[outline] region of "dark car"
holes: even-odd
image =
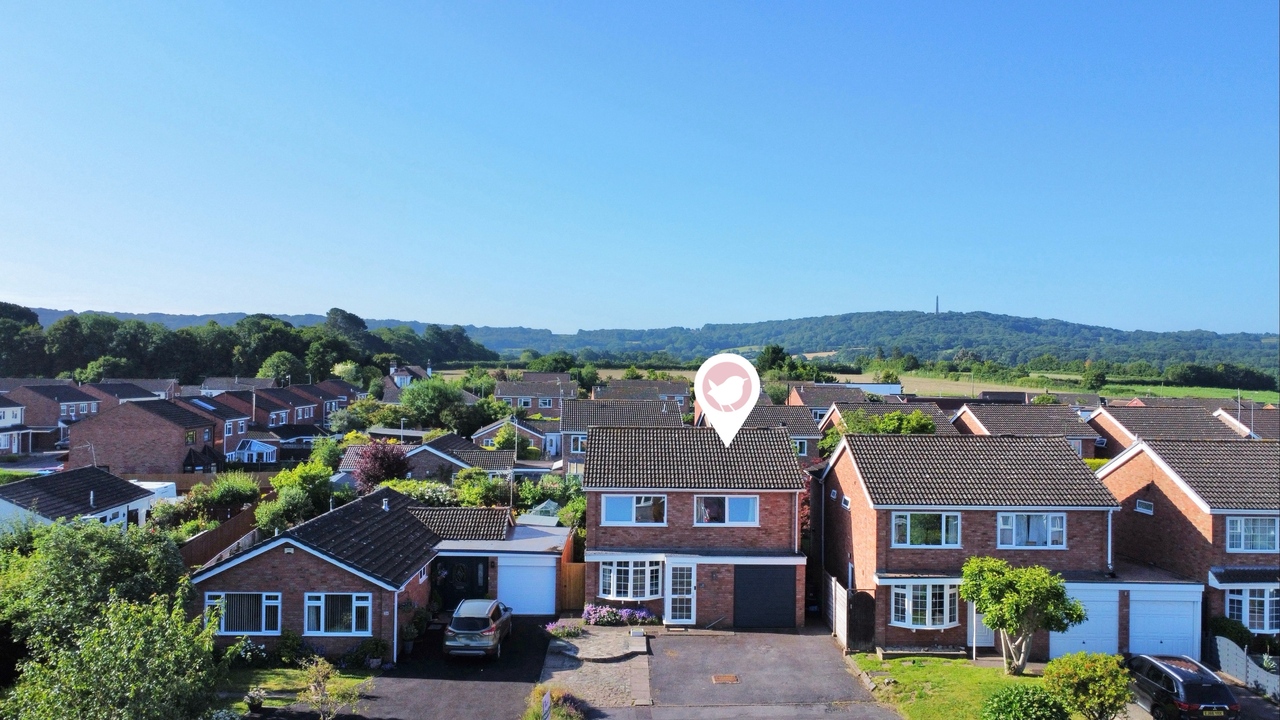
[[[1130,687],[1139,706],[1150,712],[1154,720],[1217,718],[1233,720],[1239,717],[1240,705],[1226,684],[1211,670],[1187,656],[1139,655],[1131,658],[1128,662],[1131,678]]]
[[[444,633],[443,651],[448,655],[480,656],[501,657],[502,644],[511,633],[513,612],[511,608],[495,600],[471,599],[460,603]]]

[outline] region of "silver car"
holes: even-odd
[[[495,600],[471,599],[460,603],[444,633],[443,649],[446,655],[501,657],[502,644],[512,632],[512,609]]]

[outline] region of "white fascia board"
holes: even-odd
[[[747,565],[793,565],[798,566],[807,564],[807,557],[802,555],[794,556],[734,556],[730,555],[716,556],[694,555],[675,552],[633,552],[596,550],[584,552],[584,562],[640,560],[653,560],[688,564]]]
[[[876,585],[885,586],[933,583],[944,583],[953,584],[962,582],[962,578],[958,576],[954,577],[947,577],[927,576],[913,577],[883,578],[878,573],[873,576],[873,581]]]

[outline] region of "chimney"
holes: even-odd
[[[389,511],[389,500],[386,498],[382,498],[382,511]]]
[[[91,508],[96,508],[95,495],[94,491],[90,489],[89,496],[89,504]]]

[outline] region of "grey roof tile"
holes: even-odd
[[[849,388],[842,385],[814,385],[800,384],[793,387],[794,394],[798,395],[804,406],[812,408],[828,408],[835,403],[859,403],[867,401],[865,392],[858,388]]]
[[[807,487],[807,477],[799,468],[789,435],[783,428],[743,428],[727,448],[713,428],[667,427],[662,428],[616,427],[595,427],[589,432],[583,486],[590,489],[631,488],[751,490],[800,490]]]
[[[956,435],[960,432],[951,424],[949,416],[934,403],[930,402],[915,402],[909,403],[887,402],[880,403],[836,403],[836,407],[842,418],[848,413],[855,413],[861,410],[868,415],[883,415],[895,412],[899,412],[908,415],[915,411],[919,411],[928,416],[934,421],[936,435]]]
[[[563,405],[560,424],[561,433],[582,433],[595,426],[632,427],[675,427],[683,424],[682,408],[673,401],[625,400],[566,400]]]
[[[1198,406],[1178,407],[1108,407],[1100,411],[1110,415],[1133,435],[1145,439],[1238,439],[1238,435],[1206,409]]]
[[[968,411],[993,435],[1052,436],[1057,435],[1074,438],[1099,438],[1098,432],[1085,422],[1077,411],[1066,405],[998,405],[967,404]]]
[[[509,507],[411,507],[408,512],[443,540],[465,540],[498,541],[508,539],[509,530],[514,526]]]
[[[812,438],[822,436],[818,425],[813,419],[812,411],[808,407],[763,405],[757,404],[749,414],[743,427],[784,427],[792,438]]]
[[[1212,509],[1280,510],[1280,443],[1268,440],[1246,440],[1237,438],[1232,440],[1147,440],[1146,445],[1187,483]]]
[[[19,480],[0,486],[0,498],[49,519],[70,518],[97,513],[148,497],[151,492],[97,467],[88,466],[77,469]],[[92,506],[89,501],[91,491],[93,495]]]

